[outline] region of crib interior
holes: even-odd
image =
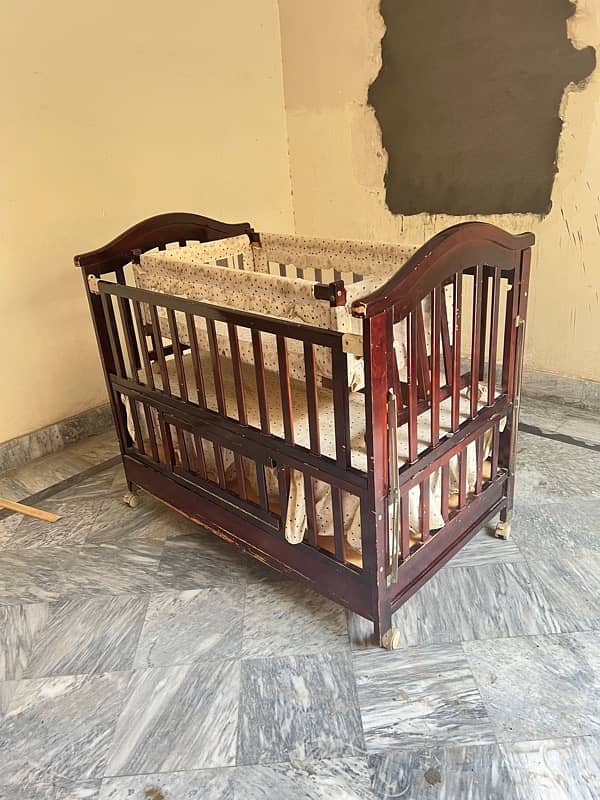
[[[316,548],[350,568],[362,568],[360,539],[367,471],[365,437],[372,435],[364,391],[353,391],[349,372],[365,353],[361,318],[354,317],[349,345],[343,333],[252,317],[252,312],[236,312],[166,296],[144,289],[116,292],[106,289],[101,295],[117,372],[116,392],[128,405],[131,431],[122,429],[132,451],[227,502],[232,501],[278,536],[286,537],[291,488],[301,489],[304,524],[303,546]],[[507,449],[505,423],[513,377],[509,354],[514,341],[516,301],[511,289],[515,271],[479,265],[459,273],[404,314],[391,306],[383,320],[394,355],[388,363],[395,433],[398,458],[388,477],[398,502],[390,504],[386,545],[391,574],[440,531],[506,469],[500,452]],[[366,264],[324,257],[318,246],[291,253],[280,243],[262,265],[267,274],[343,291],[346,310],[351,309],[345,288],[374,275]],[[256,271],[256,247],[244,235],[240,252],[231,252],[231,240],[214,241],[214,267]],[[262,440],[239,436],[239,427],[269,435],[270,448]],[[342,305],[334,294],[314,298],[328,309]],[[198,432],[198,417],[185,417],[191,405],[205,413],[201,436]],[[157,391],[177,405],[161,408],[149,394]],[[348,517],[358,522],[358,540],[347,535]],[[186,242],[173,248],[186,261]],[[322,516],[327,517],[331,535],[323,535]],[[248,416],[249,395],[255,407],[254,419]],[[123,269],[117,271],[118,284],[125,285]],[[468,426],[475,418],[480,423],[475,431]]]

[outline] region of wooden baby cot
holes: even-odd
[[[285,265],[281,241],[256,232],[248,223],[228,224],[192,214],[164,214],[135,225],[106,246],[74,259],[83,274],[130,492],[126,498],[133,506],[137,486],[273,567],[303,579],[320,592],[373,622],[379,644],[395,647],[399,639],[391,615],[492,517],[500,512],[497,535],[508,537],[513,504],[515,452],[532,234],[513,235],[486,223],[463,223],[438,234],[409,257],[401,246],[328,242],[327,257],[320,255],[320,240],[285,238],[292,254]],[[161,253],[187,264],[187,253],[206,259],[234,240],[262,261],[264,274],[251,276],[260,283],[273,273],[285,282],[292,275],[299,292],[313,299],[318,314],[347,312],[352,322],[328,326],[261,314],[177,292],[153,291],[131,283],[129,264],[144,264],[145,254]],[[389,274],[362,296],[364,263],[385,259]],[[201,265],[204,276],[225,269],[253,270],[238,256]],[[289,531],[292,495],[302,507],[300,538],[292,543]],[[363,380],[358,390],[349,378],[350,359],[361,365]],[[350,546],[346,531],[352,515],[359,541]],[[275,369],[267,369],[267,339],[273,343]],[[358,462],[354,415],[361,417]],[[293,358],[301,364],[302,379],[291,376]],[[278,242],[273,265],[266,242]],[[326,538],[321,527],[327,514],[331,524]],[[331,438],[331,450],[324,445],[324,434]],[[348,255],[336,259],[336,246]],[[318,368],[325,353],[327,371]]]

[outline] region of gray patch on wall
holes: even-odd
[[[570,82],[581,83],[596,67],[596,53],[591,46],[578,51],[567,38],[567,21],[575,7],[567,0],[381,0],[381,12],[387,28],[382,43],[382,69],[369,91],[369,103],[374,107],[389,158],[385,182],[388,208],[394,213],[413,214],[424,212],[457,215],[528,212],[542,214],[549,212],[552,186],[556,170],[557,150],[562,125],[559,110],[564,89]]]

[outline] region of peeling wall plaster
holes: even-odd
[[[538,238],[533,257],[525,367],[533,370],[600,381],[600,68],[594,71],[582,89],[570,87],[563,95],[559,113],[563,124],[557,155],[558,170],[552,189],[552,210],[544,217],[532,214],[457,215],[424,213],[412,215],[392,214],[386,204],[384,178],[388,161],[373,108],[368,105],[368,90],[381,69],[381,40],[385,31],[377,0],[302,0],[280,0],[284,79],[296,231],[303,234],[421,244],[439,230],[466,219],[484,219],[512,231],[532,230]],[[578,0],[575,13],[567,22],[568,35],[575,46],[600,48],[600,3],[596,0]]]
[[[559,111],[564,89],[571,83],[579,84],[593,72],[596,62],[594,47],[574,48],[567,36],[567,20],[576,10],[568,0],[455,0],[441,3],[437,0],[382,0],[381,12],[387,29],[381,43],[383,66],[368,93],[382,131],[382,140],[390,160],[385,178],[387,206],[394,214],[445,213],[456,215],[502,213],[548,213],[556,167],[557,147],[562,126]]]

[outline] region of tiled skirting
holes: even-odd
[[[109,429],[113,425],[110,407],[106,404],[25,435],[21,436],[0,444],[0,472],[14,469],[42,456],[49,454],[90,435],[101,433]]]
[[[596,412],[600,411],[600,382],[567,377],[530,370],[526,370],[523,377],[522,396],[555,402],[562,405],[573,406]]]

